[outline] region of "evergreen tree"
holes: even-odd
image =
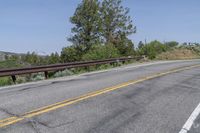
[[[101,23],[99,11],[99,4],[98,0],[82,0],[82,3],[79,4],[74,14],[70,19],[70,22],[75,25],[72,29],[73,36],[69,38],[69,42],[70,40],[75,46],[76,50],[80,51],[80,55],[82,53],[86,53],[91,47],[92,45],[100,42],[99,31],[100,33],[101,27]]]
[[[141,40],[138,45],[138,47],[140,50],[143,46],[144,48],[144,44]]]
[[[129,13],[129,9],[122,6],[122,0],[103,0],[102,5],[100,10],[101,14],[102,26],[102,35],[106,44],[110,44],[110,43],[114,44],[121,54],[123,55],[127,52],[124,51],[124,49],[131,49],[135,46],[130,46],[130,39],[128,39],[128,36],[136,32],[136,27],[133,26],[131,18],[128,14]]]
[[[58,53],[56,52],[57,53],[53,53],[48,57],[49,59],[48,60],[48,64],[53,64],[60,63],[60,57]]]

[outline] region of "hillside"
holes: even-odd
[[[157,56],[157,59],[162,60],[176,60],[181,59],[179,60],[184,59],[193,59],[200,58],[200,53],[198,53],[195,51],[191,49],[185,48],[178,48],[165,52],[162,53]]]

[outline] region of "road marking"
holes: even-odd
[[[188,119],[179,133],[187,133],[191,128],[194,123],[194,122],[196,119],[200,114],[200,102],[199,104],[190,116],[189,119]]]
[[[91,72],[83,73],[79,75],[72,75],[68,77],[61,77],[53,79],[49,79],[45,80],[32,82],[20,84],[8,86],[2,87],[0,87],[0,90],[9,89],[13,88],[26,86],[29,85],[44,84],[51,83],[55,81],[66,81],[76,78],[78,78],[85,75],[92,74],[96,74],[104,72],[115,71],[123,69],[126,69],[135,68],[149,66],[153,65],[162,64],[172,63],[185,62],[200,61],[200,59],[195,59],[191,60],[181,60],[165,61],[155,61],[154,63],[154,61],[150,63],[149,62],[141,63],[135,63],[130,65],[126,65],[115,68],[111,68],[106,70],[102,70]]]
[[[106,88],[92,92],[89,93],[81,96],[65,100],[61,102],[60,102],[47,106],[31,111],[19,116],[15,116],[8,118],[0,120],[0,128],[1,128],[14,124],[23,120],[49,112],[66,106],[77,103],[78,102],[91,98],[96,96],[110,92],[118,89],[123,88],[127,86],[136,84],[141,82],[159,77],[173,73],[177,72],[194,68],[199,67],[200,67],[200,64],[196,64],[198,65],[195,65],[184,67],[173,69],[172,69],[168,71],[155,74],[145,77],[140,78],[137,80],[132,80],[118,85]]]

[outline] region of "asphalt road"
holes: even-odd
[[[194,65],[200,65],[200,60],[194,60],[192,61],[162,62],[148,63],[141,65],[134,64],[119,68],[99,72],[83,74],[79,76],[68,77],[64,78],[10,87],[0,89],[0,126],[7,121],[8,125],[0,127],[0,133],[179,133],[185,123],[200,101],[200,66],[178,71],[174,71],[174,70]],[[189,133],[200,133],[200,116],[198,116]],[[30,115],[26,113],[43,107],[47,107],[46,109],[39,110],[40,115],[32,111]],[[11,118],[14,117],[9,124],[6,119],[7,118]],[[152,75],[159,75],[159,72],[161,75],[152,78]],[[58,105],[48,106],[60,102]],[[163,74],[161,73],[171,71],[171,73],[167,73]],[[64,101],[71,98],[71,101]],[[87,94],[94,91],[96,93]],[[104,89],[103,92],[97,90],[101,90]],[[16,123],[12,121],[17,120]],[[78,97],[78,99],[72,99]]]

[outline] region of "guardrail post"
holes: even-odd
[[[16,83],[16,77],[17,76],[13,75],[11,76],[14,83],[15,85]]]
[[[45,79],[48,79],[48,71],[46,71],[44,72],[45,76]]]

